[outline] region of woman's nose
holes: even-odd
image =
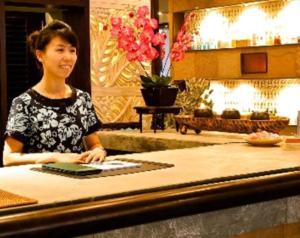
[[[72,60],[76,59],[77,56],[76,53],[72,52],[66,51],[63,56],[64,59],[68,60]]]

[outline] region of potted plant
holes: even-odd
[[[144,74],[140,76],[142,88],[141,90],[146,106],[171,106],[175,103],[178,88],[170,85],[172,79],[169,75],[170,67],[167,71],[166,75],[158,74],[149,75],[148,71],[145,67],[143,63],[147,61],[153,61],[159,57],[163,59],[165,55],[164,47],[166,39],[166,34],[158,32],[158,21],[154,18],[150,18],[149,8],[146,6],[140,6],[136,12],[130,12],[126,22],[120,17],[115,17],[111,18],[111,31],[112,35],[117,41],[117,47],[126,53],[127,60],[134,62],[139,62],[144,72]],[[176,41],[173,45],[168,56],[170,55],[171,61],[178,61],[183,59],[185,51],[191,47],[192,38],[191,34],[187,32],[187,26],[191,18],[195,14],[190,14],[186,16],[184,23],[177,36]],[[165,72],[166,63],[163,67],[161,72]]]
[[[213,103],[209,96],[213,93],[213,89],[210,89],[210,83],[209,81],[205,79],[195,78],[190,78],[192,79],[185,80],[185,89],[181,91],[178,95],[176,102],[177,105],[182,107],[182,113],[186,115],[194,115],[196,110],[202,106],[205,106],[205,113],[206,117],[212,116],[212,109]],[[204,111],[200,110],[202,114],[203,111],[204,112]],[[197,111],[196,114],[198,113]]]

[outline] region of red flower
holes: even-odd
[[[192,36],[188,31],[187,33],[187,28],[191,18],[196,14],[192,13],[191,14],[187,15],[185,19],[184,23],[181,28],[177,35],[176,40],[176,42],[174,43],[170,53],[172,62],[173,61],[179,61],[183,59],[185,51],[191,48],[192,42]]]
[[[155,18],[151,18],[153,19],[150,19],[150,23],[149,23],[152,28],[153,29],[157,29],[158,27],[158,22]]]
[[[111,23],[113,27],[116,26],[120,26],[122,23],[122,18],[118,17],[113,17],[115,18],[111,18]]]
[[[146,61],[151,61],[156,59],[159,57],[164,58],[165,54],[164,47],[166,39],[166,35],[155,31],[158,29],[158,21],[154,18],[150,18],[149,13],[149,9],[146,5],[138,8],[137,13],[131,12],[129,13],[127,21],[123,22],[121,17],[117,17],[111,18],[111,26],[112,24],[111,32],[112,36],[116,38],[118,43],[117,46],[125,52],[128,60],[132,62],[137,61],[141,62]],[[178,61],[183,59],[185,51],[190,48],[192,39],[191,34],[187,32],[187,28],[189,20],[193,15],[192,13],[186,17],[185,21],[180,30],[170,52],[171,60]]]
[[[138,8],[138,12],[137,13],[139,17],[145,17],[150,14],[148,6],[142,6]]]
[[[152,37],[152,41],[153,45],[157,46],[158,45],[162,46],[164,45],[166,40],[166,35],[164,34],[158,33]]]

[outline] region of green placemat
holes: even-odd
[[[6,208],[11,207],[25,205],[36,204],[38,201],[34,199],[29,198],[22,196],[9,192],[2,190],[0,190],[0,209],[2,208]]]
[[[72,175],[59,172],[52,171],[41,169],[43,168],[33,168],[30,170],[51,174],[63,176],[72,178],[83,179],[94,178],[112,176],[130,174],[143,172],[161,169],[169,168],[175,166],[172,164],[155,162],[149,161],[133,160],[121,158],[117,158],[116,160],[120,160],[129,162],[138,163],[142,165],[138,167],[129,168],[117,169],[113,170],[103,171],[99,174],[80,176]]]

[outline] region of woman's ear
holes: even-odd
[[[38,50],[35,51],[35,52],[37,60],[41,63],[43,62],[42,51]]]

